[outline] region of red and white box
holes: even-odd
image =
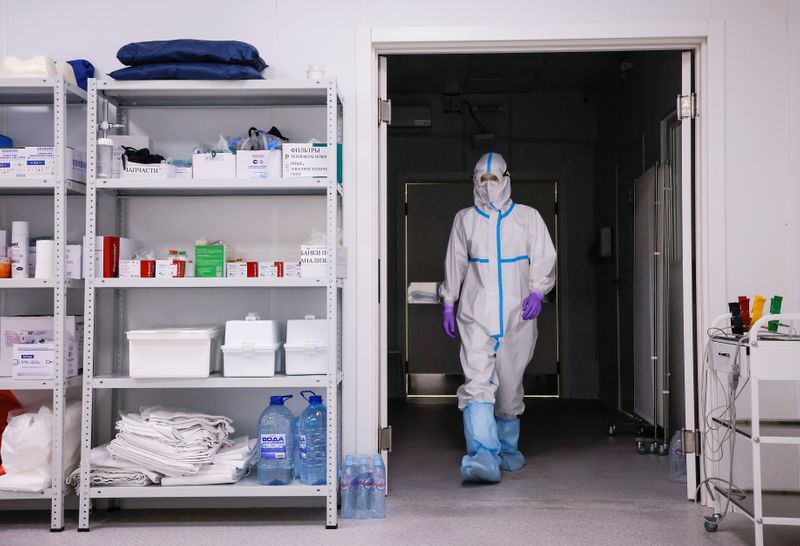
[[[266,278],[282,278],[284,275],[284,262],[258,262],[259,277]]]
[[[120,260],[128,260],[132,258],[136,251],[136,242],[131,239],[114,236],[99,236],[95,238],[95,278],[114,278],[119,277],[119,268]],[[88,272],[88,260],[89,252],[84,252],[84,273]],[[83,248],[87,248],[86,243]]]

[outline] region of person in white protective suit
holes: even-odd
[[[543,297],[555,286],[556,251],[541,215],[533,208],[511,201],[511,183],[505,160],[500,154],[490,153],[481,157],[474,169],[474,206],[457,212],[450,237],[445,262],[443,328],[448,336],[455,339],[457,324],[461,339],[460,357],[466,381],[458,390],[459,407],[463,412],[467,454],[462,460],[461,473],[464,480],[500,482],[500,469],[512,471],[522,468],[526,462],[518,447],[520,416],[524,410],[522,379],[525,369],[533,355],[537,337],[536,318],[541,311]],[[456,317],[454,306],[458,300],[458,312]]]

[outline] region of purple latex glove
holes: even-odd
[[[445,305],[443,310],[442,327],[446,335],[454,340],[456,337],[456,331],[455,318],[454,307],[451,305]]]
[[[529,296],[524,299],[522,305],[522,316],[523,320],[531,320],[537,317],[541,313],[542,307],[542,302],[544,295],[535,290],[532,290]]]

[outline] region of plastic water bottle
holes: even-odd
[[[294,441],[293,434],[293,416],[291,412],[284,404],[286,399],[292,398],[291,394],[282,396],[272,396],[269,405],[262,414],[259,421],[259,431],[260,453],[257,468],[259,482],[263,485],[285,485],[291,483],[294,477],[293,450]]]
[[[341,518],[348,519],[355,517],[355,498],[353,488],[356,477],[356,468],[353,462],[353,457],[347,454],[345,461],[340,480],[341,510]]]
[[[300,456],[300,444],[301,440],[300,431],[300,417],[298,417],[293,420],[293,432],[294,436],[293,449],[293,458],[295,469],[294,478],[299,479],[301,478],[301,469],[304,463]]]
[[[301,462],[301,481],[308,485],[321,485],[326,483],[327,467],[326,463],[327,457],[327,411],[322,401],[322,397],[313,393],[308,399],[309,405],[300,416],[300,432],[299,449]]]
[[[670,480],[676,482],[685,482],[687,478],[686,463],[685,455],[682,450],[682,446],[681,431],[676,431],[672,438],[669,448],[670,470]]]
[[[371,516],[374,518],[385,518],[386,473],[382,458],[380,454],[376,454],[373,463],[373,478],[374,486],[370,494],[371,498]]]
[[[372,492],[374,488],[372,469],[368,458],[362,457],[359,464],[357,480],[358,484],[356,495],[356,518],[370,518],[370,503]]]

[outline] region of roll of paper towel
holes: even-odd
[[[55,242],[52,240],[36,240],[35,278],[40,279],[51,279],[55,278]]]

